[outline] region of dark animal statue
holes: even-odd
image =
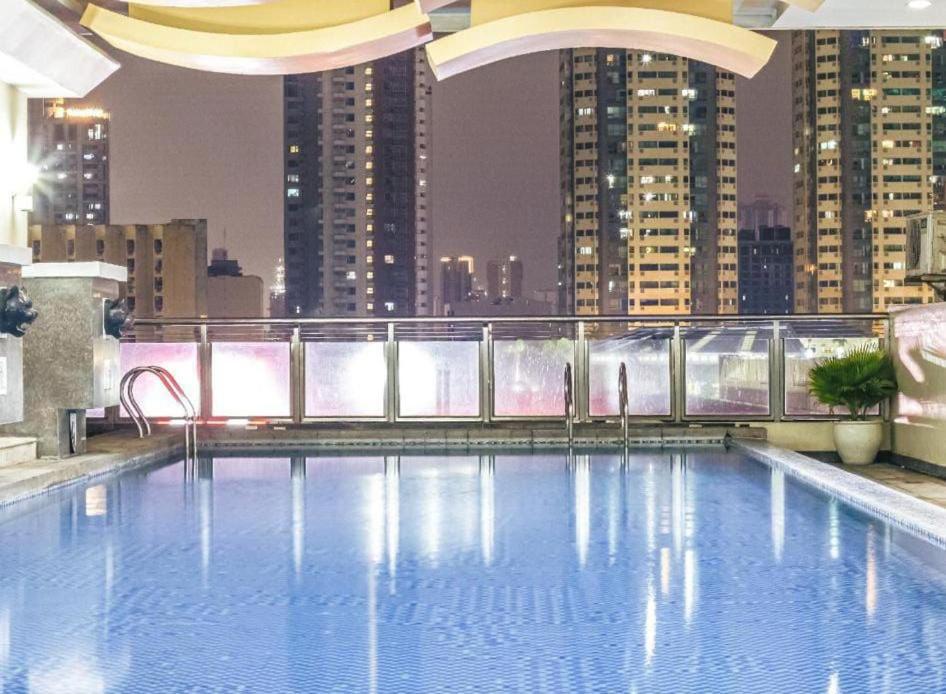
[[[134,325],[133,317],[125,299],[115,300],[106,299],[104,307],[104,329],[106,334],[119,340]]]
[[[23,289],[15,285],[10,287],[0,288],[0,332],[23,338],[29,325],[35,321],[38,315],[37,311],[33,309],[32,301]]]

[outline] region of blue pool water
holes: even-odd
[[[133,471],[0,509],[0,691],[7,692],[537,692],[946,692],[946,560],[943,552],[734,453],[707,452],[634,454],[625,467],[616,455],[578,456],[571,465],[559,454],[429,457],[220,458],[202,464],[198,479],[185,479],[183,464]]]

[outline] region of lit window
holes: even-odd
[[[396,303],[388,301],[390,302],[385,302],[385,309],[389,312],[393,312],[395,309],[395,304]]]
[[[349,280],[356,280],[357,275],[355,271],[348,271],[346,275],[346,279]]]
[[[296,198],[300,197],[300,189],[293,187],[287,189],[287,197]]]
[[[294,154],[296,154],[300,152],[300,146],[295,144],[289,146],[289,153]]]
[[[384,256],[384,260],[385,264],[394,264],[395,260],[394,256],[389,254]]]
[[[288,174],[287,177],[287,182],[292,183],[297,183],[301,180],[299,174]]]

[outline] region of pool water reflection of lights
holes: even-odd
[[[860,692],[946,691],[946,553],[799,483],[789,475],[733,453],[706,451],[633,453],[625,462],[617,455],[516,454],[429,456],[220,457],[201,461],[196,477],[185,477],[182,463],[135,470],[5,507],[0,516],[0,692],[310,691],[391,692],[477,691]]]

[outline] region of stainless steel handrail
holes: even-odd
[[[563,394],[564,398],[566,427],[567,431],[569,448],[572,448],[574,440],[574,421],[575,413],[573,383],[573,371],[571,363],[566,363],[564,374]]]
[[[629,446],[629,440],[628,385],[627,368],[626,363],[621,362],[619,367],[618,382],[619,407],[624,445],[626,451]]]
[[[156,376],[184,411],[185,431],[185,441],[186,459],[193,457],[196,461],[197,451],[197,410],[176,379],[168,370],[158,366],[146,366],[133,368],[123,376],[120,385],[120,401],[135,423],[141,438],[152,433],[150,423],[134,396],[133,388],[135,383],[140,376],[146,373],[150,373]]]
[[[662,315],[593,316],[454,317],[400,317],[396,319],[377,318],[373,317],[298,318],[141,318],[135,320],[136,326],[288,326],[352,324],[370,325],[405,324],[489,324],[493,325],[530,323],[537,324],[623,323],[647,324],[651,323],[674,324],[723,323],[772,323],[776,320],[786,323],[813,321],[817,322],[855,320],[886,320],[890,316],[886,313],[874,313],[852,314],[840,314],[745,315],[735,314],[693,315],[670,314]]]

